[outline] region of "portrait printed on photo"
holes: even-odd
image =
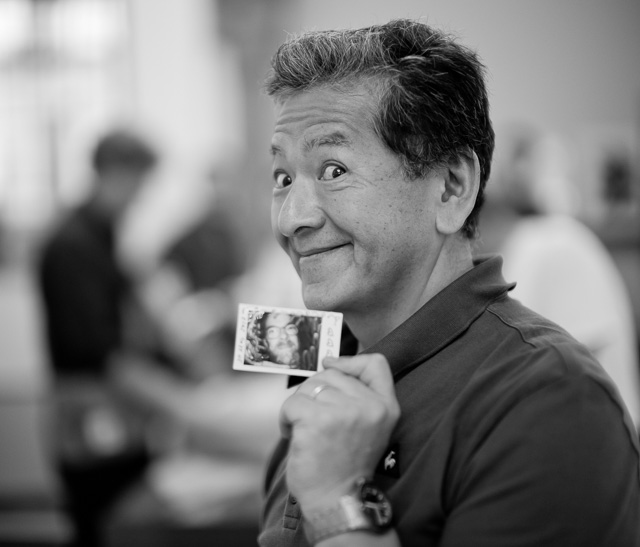
[[[298,375],[311,375],[321,369],[322,359],[327,356],[338,356],[342,321],[342,314],[314,311],[241,304],[239,308],[235,351],[233,368],[239,370],[247,370],[259,372],[277,372]]]

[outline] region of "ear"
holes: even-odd
[[[436,219],[436,228],[442,235],[453,235],[461,229],[474,207],[479,189],[480,170],[478,157],[474,151],[468,151],[451,160],[444,169],[444,184],[437,208]]]

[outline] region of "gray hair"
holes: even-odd
[[[272,71],[265,84],[266,93],[278,101],[315,87],[330,86],[342,91],[363,83],[370,86],[378,106],[372,121],[375,131],[388,148],[402,159],[406,178],[415,179],[425,176],[434,166],[443,165],[462,154],[474,151],[478,156],[480,167],[480,187],[475,205],[462,230],[469,239],[476,234],[478,213],[484,200],[484,188],[489,177],[494,143],[494,133],[489,115],[489,103],[484,80],[485,68],[474,52],[458,43],[451,37],[420,22],[402,19],[365,28],[334,31],[314,31],[291,37],[279,47],[272,60]]]

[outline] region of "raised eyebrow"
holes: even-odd
[[[281,153],[281,149],[279,146],[275,145],[271,145],[269,151],[271,156],[273,157]]]
[[[344,146],[351,147],[351,140],[341,132],[335,132],[329,134],[311,138],[304,138],[304,149],[308,152],[315,148],[323,146]],[[270,147],[270,153],[272,157],[282,154],[282,149],[273,143]]]
[[[351,140],[341,132],[337,131],[329,134],[304,140],[305,151],[309,151],[315,148],[323,146],[344,146],[351,147]]]

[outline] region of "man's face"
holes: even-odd
[[[291,97],[276,106],[276,125],[272,141],[274,190],[272,204],[272,225],[278,241],[289,255],[302,280],[304,302],[310,308],[364,315],[380,310],[389,310],[418,298],[425,286],[432,266],[428,260],[437,242],[432,202],[439,198],[431,178],[408,181],[403,175],[399,158],[386,147],[374,132],[371,122],[371,93],[363,86],[347,94],[320,87]]]
[[[294,318],[288,314],[270,313],[265,320],[264,326],[266,340],[271,360],[276,363],[293,366],[299,365],[299,348],[298,327],[293,323]]]
[[[102,175],[101,185],[103,185],[102,198],[106,205],[116,214],[123,214],[127,209],[131,205],[150,178],[151,172],[134,169],[113,167]]]

